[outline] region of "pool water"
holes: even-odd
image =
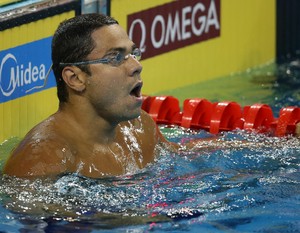
[[[270,137],[265,135],[241,131],[225,132],[220,135],[222,141],[246,140],[250,142],[246,147],[222,148],[222,142],[220,148],[195,151],[186,151],[176,154],[163,149],[156,162],[135,174],[130,174],[119,177],[100,179],[91,179],[75,174],[66,174],[54,180],[48,179],[29,180],[1,176],[0,187],[0,232],[166,232],[299,232],[300,226],[300,139],[289,136],[281,138]],[[169,140],[176,142],[210,136],[204,131],[196,131],[175,127],[170,128],[161,126],[161,130]],[[1,151],[9,151],[20,139],[11,138],[0,146]]]

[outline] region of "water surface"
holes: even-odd
[[[49,179],[28,180],[2,176],[0,188],[0,229],[5,232],[16,232],[20,231],[29,232],[98,232],[102,231],[135,232],[153,231],[158,232],[183,232],[188,230],[193,232],[297,232],[300,227],[300,191],[299,187],[300,143],[299,139],[291,136],[279,138],[241,131],[223,133],[220,138],[226,141],[246,140],[249,144],[245,147],[224,148],[221,143],[219,148],[192,152],[187,150],[177,154],[163,150],[155,163],[136,173],[114,178],[94,179],[83,177],[77,174],[66,174],[53,180]],[[206,132],[187,130],[178,127],[172,128],[161,128],[168,140],[177,142],[210,136]],[[19,139],[11,139],[1,146],[1,151],[8,150]]]

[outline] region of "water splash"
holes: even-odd
[[[246,140],[249,144],[245,146],[230,148],[221,145],[219,149],[204,150],[176,154],[163,147],[157,148],[162,156],[157,157],[156,162],[141,170],[131,175],[101,179],[91,179],[75,174],[66,174],[54,179],[44,179],[30,180],[2,176],[0,182],[0,198],[1,206],[0,223],[1,227],[17,222],[18,229],[29,227],[30,222],[45,228],[51,225],[66,230],[75,226],[81,229],[88,226],[92,229],[101,229],[116,228],[125,230],[156,230],[163,231],[211,229],[211,233],[226,230],[248,232],[255,228],[261,231],[272,231],[279,226],[286,231],[292,231],[298,228],[300,190],[299,192],[300,143],[298,138],[290,137],[275,138],[265,135],[242,131],[221,133],[219,144],[239,140]],[[162,128],[163,132],[173,141],[181,141],[186,138],[197,138],[209,136],[206,132],[187,130],[179,128]]]

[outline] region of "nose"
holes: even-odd
[[[135,55],[130,55],[130,56],[127,63],[128,64],[129,76],[138,76],[136,77],[140,78],[140,73],[141,73],[143,68],[140,62],[137,60]]]
[[[139,60],[136,55],[133,54],[130,54],[128,55],[136,60]]]

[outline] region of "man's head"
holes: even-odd
[[[60,102],[66,102],[68,99],[68,94],[65,82],[63,80],[61,75],[64,67],[59,64],[62,63],[72,63],[80,61],[84,61],[94,48],[95,44],[91,36],[93,32],[103,26],[108,25],[119,24],[116,20],[108,16],[103,15],[99,14],[87,14],[85,15],[80,15],[65,21],[60,24],[53,37],[52,44],[52,53],[53,71],[56,78],[57,86],[57,92]],[[89,74],[89,69],[87,65],[83,65],[79,68]]]

